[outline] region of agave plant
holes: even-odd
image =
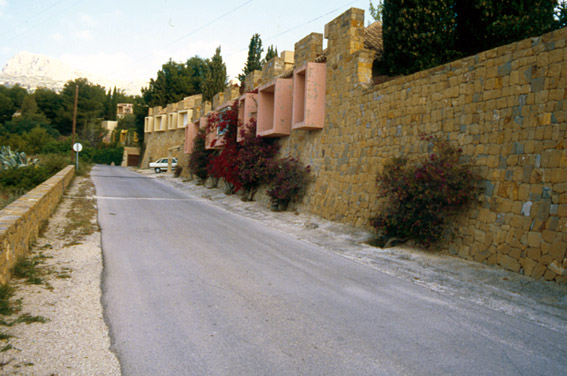
[[[15,152],[11,150],[10,146],[2,146],[0,149],[0,170],[3,170],[11,168],[16,168],[34,165],[38,164],[38,159],[34,158],[28,158],[24,152]]]

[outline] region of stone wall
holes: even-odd
[[[177,157],[179,165],[184,166],[187,164],[181,164],[183,159],[185,156],[183,152],[183,147],[185,140],[185,133],[184,129],[177,129],[161,132],[154,132],[150,134],[146,133],[144,141],[145,147],[141,163],[140,164],[141,168],[148,168],[150,162],[154,162],[156,159],[168,157],[169,149],[175,146],[181,145],[180,151],[172,151],[172,157]]]
[[[326,122],[322,131],[293,131],[290,137],[282,138],[282,153],[293,156],[312,166],[316,178],[303,202],[303,209],[327,218],[361,227],[370,227],[369,221],[377,212],[376,175],[385,161],[399,155],[419,155],[425,152],[420,134],[432,135],[448,140],[474,162],[484,181],[484,193],[479,202],[457,221],[455,238],[441,245],[442,249],[466,259],[497,265],[538,278],[567,282],[567,125],[566,121],[567,103],[567,28],[494,49],[445,65],[377,85],[370,85],[373,53],[363,47],[364,13],[352,8],[326,26],[325,36],[328,40],[327,63]]]
[[[68,166],[46,181],[0,211],[0,284],[6,284],[10,278],[10,271],[18,259],[27,253],[38,236],[41,229],[54,211],[74,175],[74,166]]]

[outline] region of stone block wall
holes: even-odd
[[[174,146],[181,145],[181,150],[172,152],[172,157],[178,157],[178,165],[183,166],[187,165],[183,163],[185,156],[183,152],[183,147],[185,140],[185,132],[184,128],[179,128],[181,129],[170,130],[163,132],[146,133],[144,141],[145,147],[142,160],[140,164],[140,168],[148,168],[150,163],[160,158],[164,158],[168,157],[169,149]]]
[[[369,228],[371,219],[377,212],[376,175],[386,160],[399,155],[422,156],[426,149],[419,139],[422,134],[437,136],[463,149],[464,155],[472,160],[484,180],[484,193],[478,202],[455,223],[456,236],[440,245],[441,249],[467,259],[499,266],[537,278],[567,282],[567,39],[567,28],[494,49],[438,67],[376,85],[370,85],[373,52],[364,49],[364,15],[362,10],[352,8],[326,26],[324,35],[328,39],[327,58],[326,122],[321,131],[293,130],[290,136],[281,139],[282,154],[293,156],[312,166],[316,178],[302,203],[303,209],[332,220]]]
[[[46,181],[0,211],[0,285],[8,282],[10,278],[10,271],[20,257],[25,256],[38,236],[41,229],[54,211],[74,175],[75,166],[68,166]]]

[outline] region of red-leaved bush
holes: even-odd
[[[207,166],[208,175],[216,179],[223,178],[228,186],[227,193],[236,193],[242,186],[238,178],[238,168],[237,164],[238,150],[238,146],[236,140],[236,135],[238,120],[238,112],[235,105],[226,108],[223,112],[219,113],[213,112],[209,115],[207,132],[216,134],[216,137],[212,144],[213,147],[217,143],[222,143],[223,147],[212,156]]]
[[[384,165],[383,172],[378,175],[377,180],[380,197],[385,199],[385,204],[377,217],[372,220],[373,226],[377,229],[379,236],[376,242],[381,247],[387,246],[395,242],[402,242],[411,239],[424,246],[429,247],[441,238],[446,227],[447,219],[476,198],[478,194],[480,177],[473,173],[470,166],[460,162],[461,150],[453,148],[446,142],[427,137],[423,139],[433,145],[433,150],[428,154],[427,159],[413,162],[405,157],[393,158]]]
[[[238,154],[238,169],[237,176],[245,192],[243,198],[250,201],[253,200],[254,195],[262,184],[267,184],[272,180],[275,169],[275,157],[280,147],[273,139],[266,139],[256,135],[256,122],[254,122],[246,129],[241,129],[242,140]]]
[[[273,210],[278,211],[286,210],[290,202],[301,199],[309,181],[310,166],[304,167],[301,162],[294,158],[290,157],[282,159],[277,162],[275,175],[271,182],[267,193],[270,198]]]

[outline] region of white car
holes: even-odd
[[[161,158],[156,161],[149,164],[149,167],[154,169],[156,173],[159,173],[163,171],[166,172],[168,168],[168,158]],[[172,158],[172,164],[171,166],[174,170],[177,165],[177,158],[173,157],[175,158]]]

